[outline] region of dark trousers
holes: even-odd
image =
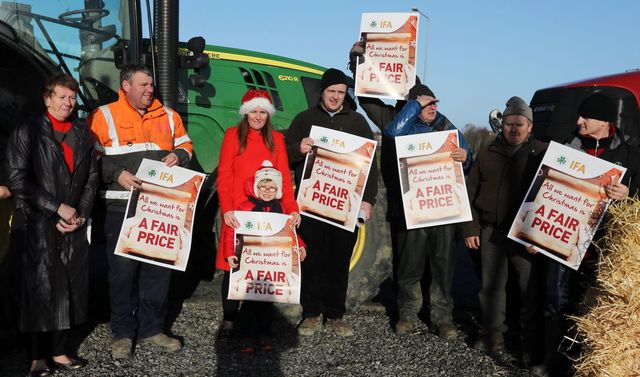
[[[107,212],[105,220],[105,230],[111,304],[111,327],[112,335],[115,339],[124,338],[134,338],[137,334],[138,338],[143,339],[161,333],[163,328],[167,310],[167,296],[170,279],[170,269],[115,255],[114,252],[125,214],[118,212]]]
[[[240,301],[236,300],[228,299],[228,295],[230,282],[230,272],[225,270],[223,277],[221,288],[221,294],[223,310],[223,320],[228,321],[235,321],[237,317],[240,305]]]
[[[260,336],[267,336],[271,335],[271,326],[273,318],[273,305],[271,302],[255,301],[243,301],[240,309],[240,300],[232,300],[227,298],[229,290],[230,280],[230,272],[225,270],[221,287],[222,292],[223,316],[223,320],[235,322],[238,318],[240,323],[240,334],[244,336],[250,336],[252,332],[254,322],[257,327],[257,334]]]
[[[517,283],[520,301],[519,321],[523,344],[523,349],[529,362],[541,361],[542,357],[543,329],[543,321],[542,286],[541,256],[529,254],[522,246],[507,238],[506,234],[487,225],[482,230],[480,239],[481,245],[481,258],[482,286],[479,296],[482,312],[482,323],[485,330],[495,332],[504,332],[508,329],[505,323],[507,303],[507,283],[510,271],[516,275],[512,277]]]
[[[66,340],[67,330],[57,330],[55,331],[29,333],[28,354],[30,360],[39,360],[48,358],[54,356],[58,356],[66,354],[65,348]]]
[[[545,357],[550,376],[565,376],[571,373],[571,362],[566,354],[579,351],[569,342],[563,344],[564,338],[573,322],[566,316],[580,314],[585,308],[581,307],[585,295],[589,287],[595,285],[597,261],[593,259],[583,259],[578,272],[553,260],[549,259],[546,262],[546,293],[544,314],[545,318]],[[589,252],[595,253],[594,247]],[[574,350],[569,350],[570,346]]]
[[[350,232],[311,218],[305,217],[300,227],[300,235],[307,245],[307,256],[302,265],[301,301],[305,317],[312,317],[324,314],[327,319],[341,319],[346,311],[346,298],[347,292],[350,260],[357,238],[357,232]]]
[[[532,324],[540,319],[542,314],[541,291],[542,287],[540,277],[541,271],[537,271],[536,256],[528,253],[522,246],[507,238],[505,234],[498,231],[491,227],[483,227],[481,235],[481,255],[482,277],[482,288],[479,294],[483,318],[483,327],[489,331],[505,332],[507,329],[505,324],[507,299],[507,281],[509,277],[509,266],[513,268],[520,295],[520,320],[523,325]]]
[[[435,324],[452,322],[453,300],[451,294],[451,290],[455,265],[455,227],[451,225],[441,225],[439,226],[407,230],[398,226],[395,230],[397,237],[398,263],[396,275],[397,279],[398,294],[397,301],[400,318],[415,321],[423,303],[423,297],[420,283],[427,262],[429,263],[431,275],[430,294],[430,307],[431,321]]]

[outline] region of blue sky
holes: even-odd
[[[489,111],[495,108],[503,110],[506,100],[515,94],[529,101],[537,89],[586,78],[620,72],[640,67],[640,0],[585,1],[555,0],[528,1],[508,0],[446,1],[365,0],[281,1],[216,1],[182,0],[180,14],[180,40],[200,34],[211,44],[265,52],[303,60],[327,67],[339,68],[348,73],[346,66],[348,50],[358,38],[361,12],[409,12],[414,6],[430,17],[428,32],[427,84],[441,101],[439,110],[461,129],[468,122],[486,127]],[[422,17],[420,27],[420,53],[417,71],[422,77],[424,70],[424,43],[427,23]]]

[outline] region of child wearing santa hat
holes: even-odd
[[[261,167],[256,171],[255,176],[246,180],[244,187],[248,200],[239,205],[236,210],[247,211],[283,213],[281,201],[283,195],[282,186],[282,175],[269,160],[264,160]],[[254,343],[261,349],[269,352],[272,348],[271,339],[272,303],[268,302],[246,301],[243,304],[243,312],[247,314],[248,319],[257,323],[257,336]],[[225,271],[222,289],[223,315],[226,320],[223,321],[223,329],[233,330],[234,324],[229,318],[236,318],[241,303],[236,300],[231,300],[227,298],[230,282],[230,271]],[[239,256],[235,254],[236,250],[235,245],[234,234],[226,233],[222,241],[224,244],[222,248],[225,260],[234,269],[239,267]],[[241,352],[254,352],[254,346],[246,338],[249,334],[246,330],[241,346]],[[298,255],[300,262],[306,258],[306,249],[303,241],[298,235]]]

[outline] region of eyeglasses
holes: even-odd
[[[277,187],[276,187],[258,186],[259,191],[264,192],[273,193],[277,191]]]

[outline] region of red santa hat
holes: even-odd
[[[277,187],[277,190],[275,198],[280,200],[282,196],[282,177],[281,172],[274,168],[272,163],[268,160],[264,160],[260,169],[257,170],[255,174],[254,187],[254,192],[257,197],[259,191],[258,186],[259,183],[265,180],[270,180],[274,182]]]
[[[257,108],[264,109],[272,118],[275,113],[275,109],[271,101],[269,94],[265,90],[257,89],[250,89],[242,96],[242,104],[239,110],[239,113],[244,116],[245,115]]]

